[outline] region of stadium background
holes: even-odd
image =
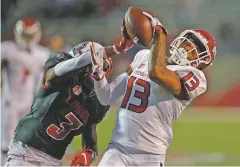
[[[213,66],[205,71],[209,81],[208,92],[196,100],[182,115],[179,120],[173,124],[174,130],[174,139],[168,151],[166,165],[240,165],[240,135],[239,131],[240,123],[240,69],[239,65],[240,61],[240,24],[239,20],[240,12],[240,0],[234,0],[147,0],[46,0],[2,0],[1,9],[1,41],[12,39],[12,27],[17,20],[24,16],[31,16],[37,18],[41,23],[44,35],[41,44],[49,48],[53,51],[62,50],[68,50],[76,44],[82,41],[89,40],[95,41],[105,45],[112,45],[115,41],[119,40],[121,21],[128,7],[134,5],[153,12],[163,23],[169,31],[169,42],[180,32],[185,29],[194,28],[202,28],[208,30],[215,36],[217,43],[217,56]],[[105,119],[98,127],[99,151],[101,155],[107,147],[111,136],[111,132],[114,126],[118,103],[112,106]],[[115,69],[113,77],[125,70],[128,65],[131,61],[133,57],[124,55],[121,60],[116,57],[114,59]],[[73,154],[81,149],[80,138],[76,137],[71,145],[70,145],[64,160],[64,164],[68,164]],[[128,53],[133,53],[140,49],[140,46],[136,46]]]

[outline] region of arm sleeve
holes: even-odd
[[[126,87],[127,82],[129,75],[126,73],[124,73],[120,75],[114,80],[109,84],[106,78],[104,77],[102,80],[98,81],[94,81],[94,87],[96,94],[98,98],[98,99],[102,105],[109,105],[113,103],[123,95]]]
[[[81,70],[81,68],[91,64],[91,52],[89,51],[81,52],[81,55],[80,52],[78,49],[79,53],[73,56],[72,54],[63,52],[55,53],[51,54],[49,58],[46,62],[44,68],[45,70],[43,78],[42,83],[46,83],[45,82],[46,75],[54,75],[54,80],[55,84],[57,81],[58,83],[63,79],[69,78],[74,76],[78,70]],[[50,69],[52,69],[52,70],[50,74],[46,72]],[[103,48],[99,46],[96,50],[100,50]],[[47,86],[43,84],[42,84],[44,88],[47,88]],[[52,80],[53,83],[53,78],[51,78]],[[54,74],[51,73],[53,73],[54,71]]]
[[[77,69],[79,69],[91,63],[91,55],[90,51],[88,51],[77,57],[69,59],[70,60],[64,61],[59,63],[54,67],[55,73],[57,76],[61,76],[69,72],[73,71]]]
[[[91,63],[91,57],[90,46],[91,42],[83,42],[73,48],[69,53],[69,54],[72,58],[71,59],[60,63],[56,65],[55,70],[55,74],[58,76],[60,76],[72,71],[79,69]],[[95,42],[93,42],[93,44],[96,50],[96,54],[97,52],[101,52],[104,50],[102,46],[102,45],[99,44]]]

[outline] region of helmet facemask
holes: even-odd
[[[170,45],[170,51],[171,55],[167,60],[170,64],[173,63],[182,66],[191,65],[189,66],[197,67],[201,64],[210,64],[212,60],[207,46],[207,41],[198,34],[195,32],[191,30],[186,30],[177,37]],[[195,57],[196,58],[191,58],[189,55],[194,53]],[[190,49],[186,46],[191,46]],[[187,45],[182,45],[185,44]]]

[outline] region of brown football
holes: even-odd
[[[125,15],[125,24],[127,32],[131,38],[131,39],[135,40],[138,38],[138,39],[137,43],[144,46],[148,46],[150,43],[152,39],[152,26],[149,18],[146,17],[142,12],[144,11],[139,8],[134,6],[130,6],[128,10]],[[136,36],[137,38],[135,38]]]

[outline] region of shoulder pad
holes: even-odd
[[[148,59],[148,55],[150,51],[149,49],[142,49],[144,50],[140,50],[135,56],[133,61],[130,65],[132,69],[134,69],[138,67],[140,65],[146,60]]]
[[[166,67],[173,71],[175,71],[180,78],[183,82],[185,88],[191,100],[195,98],[206,91],[207,87],[207,81],[203,72],[191,66],[182,66],[174,65],[170,65]]]

